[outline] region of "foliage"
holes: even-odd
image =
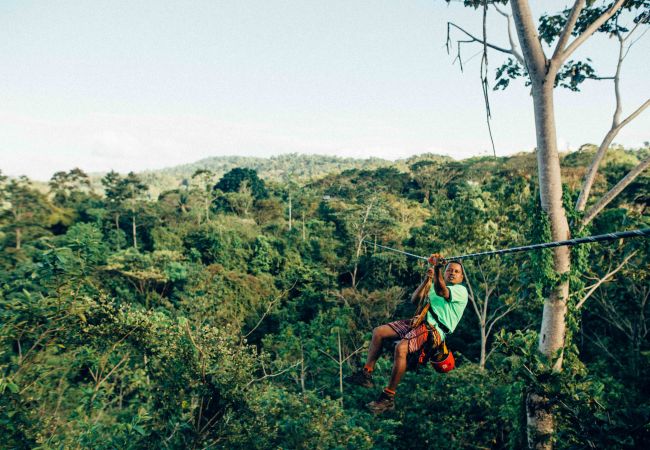
[[[427,154],[392,167],[352,168],[302,184],[294,179],[264,183],[267,198],[255,198],[250,182],[243,180],[233,191],[211,190],[218,171],[200,173],[153,201],[145,186],[152,178],[108,173],[104,178],[105,196],[100,198],[62,172],[53,179],[52,200],[36,191],[27,179],[0,178],[0,425],[3,448],[425,448],[521,448],[525,446],[525,397],[532,388],[551,397],[558,421],[557,448],[643,448],[650,440],[646,425],[650,419],[648,310],[648,240],[634,240],[573,250],[569,338],[563,373],[549,372],[536,349],[541,296],[557,282],[547,251],[464,263],[476,299],[493,318],[515,305],[485,339],[485,367],[481,367],[481,322],[470,307],[449,342],[459,366],[444,376],[427,367],[403,377],[395,412],[373,418],[363,406],[377,393],[339,383],[363,359],[372,327],[413,313],[409,295],[420,282],[425,267],[417,260],[371,246],[363,239],[424,256],[436,249],[450,255],[549,240],[547,218],[541,214],[535,190],[534,156],[525,154],[504,158],[475,158],[461,162]],[[649,226],[638,199],[647,192],[647,177],[642,177],[592,223],[593,234]],[[645,156],[645,150],[616,150],[605,162],[594,189],[606,191],[624,169]],[[584,171],[591,147],[564,157],[569,170]],[[390,354],[378,361],[374,381],[380,387],[390,376]],[[591,286],[628,257],[627,263],[577,308]],[[580,217],[570,207],[576,193],[566,185],[565,198],[571,221]],[[288,223],[288,192],[292,202],[292,227]],[[289,161],[267,162],[275,170]]]
[[[253,197],[259,199],[269,196],[264,183],[258,176],[255,170],[243,168],[235,168],[225,174],[214,187],[214,189],[218,189],[225,193],[234,193],[241,192],[244,186],[247,186],[250,190]]]

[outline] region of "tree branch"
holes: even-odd
[[[576,306],[576,309],[580,309],[586,301],[602,284],[606,282],[614,275],[624,267],[627,263],[638,251],[638,249],[627,256],[615,269],[608,272],[605,276],[601,278],[593,285],[591,287],[585,296],[580,300]]]
[[[469,298],[479,322],[481,321],[481,315],[478,308],[475,297],[473,289],[470,281],[464,268],[464,266],[461,266],[463,271],[463,278],[465,281],[467,285],[469,293]]]
[[[538,82],[546,76],[546,71],[547,59],[540,41],[533,17],[527,0],[511,0],[511,6],[514,20],[519,40],[526,63],[525,66],[531,76],[532,82]]]
[[[639,106],[636,110],[623,120],[618,126],[618,132],[621,129],[634,119],[640,114],[649,106],[650,106],[650,99],[647,99],[643,104]]]
[[[556,60],[560,57],[568,41],[570,36],[574,29],[577,21],[583,8],[584,8],[585,0],[576,0],[573,6],[566,24],[562,32],[551,59]]]
[[[491,332],[494,325],[501,319],[510,313],[519,306],[518,305],[517,303],[513,303],[509,308],[500,315],[494,319],[488,328],[486,334],[486,338],[489,336]]]
[[[264,379],[278,376],[296,367],[302,363],[300,361],[280,371],[275,373],[267,374],[265,373],[262,377],[255,379],[252,380],[247,383],[246,387],[250,386],[253,383],[264,380]]]
[[[576,205],[576,211],[584,211],[587,202],[600,164],[613,140],[623,127],[624,127],[641,113],[646,108],[650,105],[650,98],[636,110],[621,122],[620,117],[622,110],[622,102],[620,92],[620,76],[622,64],[626,54],[624,47],[625,40],[633,33],[635,28],[624,38],[619,33],[615,34],[619,41],[619,53],[614,80],[615,99],[616,103],[615,109],[612,120],[612,126],[603,139],[595,156],[585,175],[585,177]],[[587,223],[583,220],[583,226]]]
[[[568,47],[558,55],[558,63],[562,63],[581,45],[593,34],[622,7],[626,0],[617,0],[608,10],[599,17],[582,33],[568,45]]]
[[[284,291],[278,296],[269,303],[266,310],[256,324],[247,334],[243,336],[244,339],[251,335],[259,326],[275,304],[291,291],[296,285],[298,280],[296,280],[290,288]]]
[[[641,162],[634,168],[609,191],[585,214],[581,222],[582,228],[590,222],[621,192],[639,175],[650,166],[650,156]]]
[[[507,49],[490,43],[483,40],[473,35],[461,27],[452,22],[447,22],[447,40],[448,44],[451,41],[450,36],[450,27],[454,27],[469,37],[471,39],[468,41],[460,41],[465,43],[476,42],[488,46],[488,47],[506,54],[514,55],[512,50]]]
[[[493,5],[497,12],[506,18],[507,22],[508,39],[511,47],[512,55],[517,59],[519,63],[525,66],[525,62],[523,56],[519,50],[513,35],[512,28],[512,16],[499,8],[496,3]]]

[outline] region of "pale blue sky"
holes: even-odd
[[[67,170],[76,166],[88,171],[155,169],[218,155],[266,156],[290,152],[396,159],[427,151],[462,158],[487,152],[490,147],[478,74],[479,56],[468,62],[463,75],[445,50],[446,22],[452,19],[478,34],[480,30],[480,13],[438,0],[261,1],[71,0],[52,1],[4,0],[0,1],[0,155],[2,172],[47,180],[55,170]],[[581,94],[559,92],[556,101],[560,147],[564,149],[601,140],[611,121],[613,102],[611,82],[589,83]],[[492,92],[493,127],[498,155],[530,150],[535,146],[531,99],[520,81],[505,92]],[[647,63],[642,56],[650,54],[650,33],[634,46],[624,69],[623,95],[625,112],[633,111],[650,93]],[[619,135],[615,142],[635,148],[650,139],[650,112],[646,112]],[[614,67],[615,42],[599,37],[580,52],[593,55],[604,76]],[[488,32],[494,41],[506,45],[503,19],[493,12]],[[567,2],[531,2],[538,12],[551,3],[561,8]],[[502,57],[491,53],[491,78]],[[480,51],[479,47],[466,48],[466,58]]]

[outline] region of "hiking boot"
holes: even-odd
[[[373,413],[377,415],[381,414],[387,411],[392,411],[395,407],[394,400],[394,396],[389,394],[385,392],[382,392],[377,400],[371,402],[367,404],[367,408]]]
[[[359,370],[351,375],[344,377],[344,381],[348,383],[358,385],[364,387],[371,388],[375,386],[372,380],[372,373],[363,368]]]

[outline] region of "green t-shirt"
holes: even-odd
[[[468,293],[466,288],[460,284],[446,286],[450,292],[450,299],[446,300],[442,297],[436,294],[435,289],[432,287],[429,293],[429,297],[431,308],[436,314],[441,323],[449,329],[452,333],[458,324],[467,305],[468,301]],[[436,321],[429,311],[427,315],[427,322],[435,327]],[[437,328],[443,340],[445,339],[446,335],[438,325]]]

